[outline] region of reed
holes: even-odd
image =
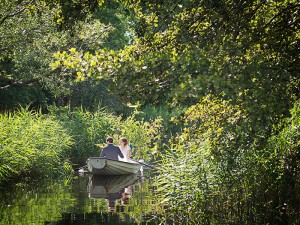
[[[114,137],[118,140],[121,137],[126,137],[129,141],[132,147],[131,154],[134,159],[143,159],[147,161],[154,159],[160,145],[163,133],[162,123],[163,119],[159,117],[150,121],[145,121],[143,120],[139,121],[135,119],[135,115],[131,115],[133,116],[128,117],[124,120],[120,120],[118,124],[116,124]]]
[[[148,105],[142,108],[141,108],[135,112],[135,118],[138,120],[143,121],[141,120],[148,121],[152,121],[159,117],[162,117],[165,122],[170,121],[172,117],[177,116],[184,112],[184,110],[175,108],[174,109],[170,109],[165,105],[156,106],[152,105]]]
[[[144,160],[152,158],[152,153],[157,147],[157,143],[159,139],[161,124],[161,120],[157,119],[151,122],[137,121],[134,117],[134,115],[124,119],[120,116],[115,115],[102,108],[100,108],[94,112],[85,111],[81,108],[76,108],[71,112],[68,106],[64,108],[52,108],[51,113],[67,131],[69,135],[73,137],[74,143],[70,151],[70,159],[72,163],[78,166],[85,165],[87,158],[94,156],[99,156],[102,148],[106,145],[105,142],[107,136],[113,136],[115,140],[114,144],[119,145],[118,139],[125,136],[133,146],[132,156],[137,159],[143,158]]]
[[[68,152],[72,143],[72,138],[67,133],[65,129],[61,126],[57,120],[50,116],[45,116],[38,112],[29,111],[25,108],[21,108],[20,110],[14,113],[5,113],[0,115],[0,181],[7,181],[25,176],[30,176],[34,178],[49,176],[53,174],[62,173],[69,169],[68,164],[66,160],[69,154]]]
[[[51,115],[56,118],[70,136],[72,136],[73,140],[74,141],[70,150],[70,161],[75,165],[80,166],[84,165],[88,157],[93,156],[98,156],[100,153],[99,147],[95,145],[100,142],[104,142],[107,135],[113,133],[112,129],[112,125],[117,118],[103,109],[100,109],[95,112],[86,111],[81,108],[76,108],[71,112],[68,106],[63,108],[51,108]]]
[[[230,102],[207,98],[200,103],[187,110],[181,122],[185,124],[185,130],[170,142],[169,148],[162,152],[160,166],[156,166],[160,173],[156,178],[156,201],[165,208],[165,218],[180,224],[283,224],[288,216],[293,216],[294,212],[298,210],[298,204],[292,204],[300,200],[296,193],[300,183],[299,168],[299,139],[300,135],[299,128],[300,108],[298,103],[291,112],[291,117],[274,130],[274,135],[268,138],[267,145],[259,145],[260,137],[253,136],[252,129],[247,122],[247,115],[237,106],[232,106]],[[281,207],[286,205],[290,207]]]
[[[86,111],[81,108],[76,108],[71,112],[69,107],[61,108],[50,108],[50,113],[46,114],[30,111],[26,108],[22,108],[18,111],[13,113],[5,113],[0,115],[0,182],[27,177],[35,178],[38,177],[46,177],[71,171],[71,166],[80,166],[84,165],[88,157],[100,155],[101,147],[105,145],[105,140],[107,136],[114,136],[116,140],[114,144],[118,145],[118,139],[123,136],[127,137],[134,146],[134,154],[131,155],[137,159],[142,158],[149,159],[153,150],[156,146],[155,142],[160,134],[159,130],[160,126],[160,119],[150,122],[136,121],[133,116],[124,119],[120,116],[116,116],[103,109],[99,108],[96,112],[92,112]]]
[[[46,114],[30,111],[26,108],[22,108],[18,111],[13,113],[5,113],[0,115],[0,130],[1,134],[0,141],[0,181],[18,179],[22,177],[45,177],[67,172],[71,170],[71,166],[76,167],[85,165],[87,159],[92,156],[99,156],[101,149],[105,144],[105,140],[107,136],[114,136],[116,146],[120,137],[126,137],[130,142],[133,147],[132,152],[132,158],[139,159],[150,160],[154,158],[161,140],[162,130],[162,118],[157,118],[152,121],[139,121],[135,119],[135,114],[124,119],[120,116],[116,116],[101,108],[94,112],[85,111],[81,108],[76,108],[71,111],[69,107],[55,108],[50,108],[50,113]]]

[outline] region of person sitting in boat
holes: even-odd
[[[113,143],[113,139],[112,137],[108,137],[106,140],[107,146],[103,148],[101,153],[100,156],[101,157],[105,157],[109,159],[116,160],[118,160],[120,156],[120,158],[124,158],[124,156],[119,147],[115,146]]]
[[[130,157],[130,148],[128,144],[128,142],[126,138],[122,137],[123,138],[120,138],[119,142],[120,146],[119,147],[122,152],[124,156],[124,158],[119,158],[120,161],[128,161],[128,160]]]

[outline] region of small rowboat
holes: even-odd
[[[109,176],[100,176],[94,175],[90,177],[88,187],[89,197],[92,198],[103,198],[107,199],[115,197],[117,198],[119,196],[121,199],[120,193],[124,192],[126,187],[133,185],[138,182],[139,178],[137,174],[131,174],[131,175]]]
[[[120,175],[135,174],[139,172],[141,168],[141,164],[133,160],[123,161],[112,160],[107,158],[101,157],[90,157],[87,161],[87,167],[89,172],[96,175]]]

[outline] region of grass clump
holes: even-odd
[[[50,116],[43,116],[41,113],[28,111],[29,110],[23,108],[14,113],[5,113],[0,115],[0,181],[8,180],[24,177],[41,177],[50,176],[55,173],[55,174],[64,172],[70,168],[68,165],[67,160],[70,148],[73,142],[72,138],[60,124],[57,120]]]

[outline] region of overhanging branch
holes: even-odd
[[[20,14],[25,11],[28,5],[34,2],[34,0],[29,1],[28,3],[24,4],[22,8],[17,11],[16,12],[5,15],[0,21],[0,25],[2,25],[5,21],[7,19],[11,17],[13,17],[19,14]]]
[[[4,90],[9,88],[11,87],[15,87],[30,86],[37,82],[39,80],[35,79],[30,79],[32,80],[22,81],[17,81],[13,82],[11,80],[7,85],[0,87],[0,90]]]

